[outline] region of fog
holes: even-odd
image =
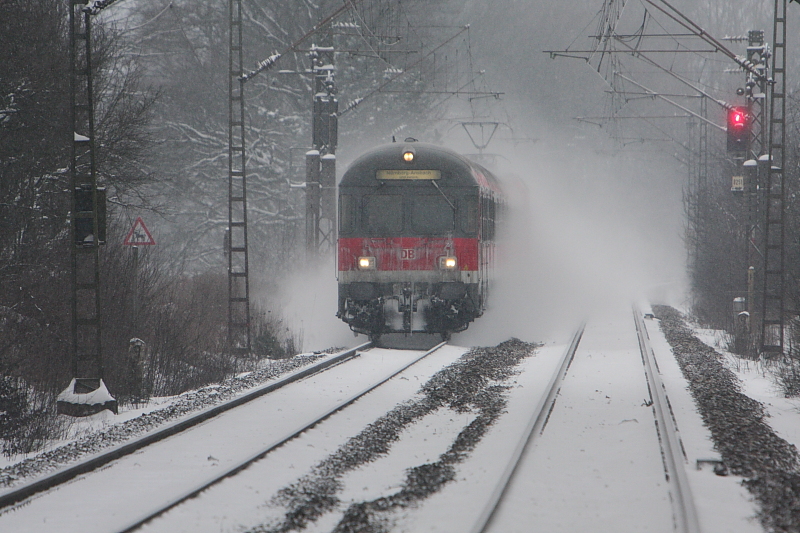
[[[487,312],[453,341],[470,344],[493,344],[514,336],[531,342],[560,338],[572,332],[578,323],[608,309],[644,300],[681,306],[685,298],[685,254],[682,240],[683,222],[681,196],[683,180],[673,173],[668,161],[647,161],[620,154],[596,153],[588,140],[584,142],[549,141],[537,144],[526,154],[511,155],[499,172],[508,182],[510,206],[498,249],[498,269]]]
[[[465,344],[493,344],[513,336],[532,341],[560,338],[572,331],[577,323],[621,302],[646,301],[681,306],[687,304],[686,255],[683,240],[685,218],[682,194],[687,182],[686,153],[678,142],[642,143],[627,147],[611,139],[609,129],[574,121],[575,116],[608,114],[608,84],[590,66],[579,60],[553,59],[541,51],[562,49],[594,32],[592,19],[603,2],[498,1],[473,0],[466,2],[462,22],[471,24],[472,50],[477,68],[484,69],[491,89],[505,93],[489,112],[504,124],[486,151],[494,155],[494,170],[505,183],[511,202],[499,251],[497,274],[487,312],[463,333],[454,336],[454,342]],[[725,32],[737,31],[730,18],[715,12],[705,12],[693,2],[679,2],[675,5],[695,17],[702,26]],[[314,281],[325,293],[328,309],[320,315],[327,331],[347,330],[346,324],[335,325],[335,280],[332,272],[320,274]],[[450,124],[441,142],[463,154],[477,151],[462,130]],[[340,145],[340,176],[347,162],[369,147]],[[627,8],[632,18],[619,24],[631,31],[641,22],[640,6]],[[417,132],[411,124],[405,131],[423,141],[435,140],[430,130]],[[640,125],[624,125],[631,137],[648,137]],[[312,286],[302,277],[296,286],[306,291]],[[304,314],[304,331],[310,331],[310,314]],[[686,129],[685,120],[676,127],[679,134]],[[641,104],[640,111],[649,109],[652,100]],[[391,131],[375,143],[389,141]],[[752,0],[752,9],[764,3]]]
[[[275,301],[274,307],[281,312],[286,327],[295,334],[303,350],[307,352],[335,347],[347,347],[354,346],[354,334],[349,329],[348,325],[335,316],[338,306],[338,288],[333,257],[312,262],[296,270],[278,289],[276,294],[271,295],[270,301]],[[361,334],[359,342],[368,342],[367,338]]]
[[[495,282],[491,290],[488,310],[464,332],[454,335],[453,343],[469,345],[492,345],[514,336],[529,341],[563,340],[579,323],[609,308],[641,301],[683,306],[686,296],[682,193],[684,182],[672,157],[598,150],[611,144],[601,138],[602,132],[565,133],[553,131],[555,137],[520,148],[502,144],[494,170],[504,183],[509,205],[498,249]],[[336,273],[332,261],[295,274],[282,288],[282,305],[288,326],[301,334],[304,350],[323,349],[334,343],[340,346],[353,344],[353,336],[346,325],[336,318]],[[465,153],[470,149],[455,135],[450,140]]]

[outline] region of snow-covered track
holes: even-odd
[[[161,507],[147,513],[138,519],[118,531],[120,533],[129,533],[137,530],[141,527],[225,479],[234,476],[255,462],[263,458],[271,452],[289,442],[328,418],[349,406],[423,359],[447,344],[446,342],[442,342],[420,355],[401,367],[384,376],[380,379],[372,382],[360,391],[332,406],[326,411],[314,419],[303,422],[301,426],[278,439],[245,460],[231,467],[166,503]]]
[[[338,353],[328,358],[292,373],[283,378],[255,389],[243,395],[198,412],[188,417],[166,425],[161,428],[56,471],[21,486],[0,494],[0,510],[25,500],[38,493],[52,489],[81,475],[86,474],[122,457],[136,452],[146,447],[198,425],[210,419],[295,382],[318,373],[354,358],[359,352],[370,348],[373,343],[366,343]]]
[[[580,326],[574,335],[570,344],[563,354],[561,360],[549,381],[545,392],[534,409],[522,437],[515,448],[499,481],[487,499],[485,507],[472,528],[470,533],[483,533],[488,527],[519,466],[521,457],[525,451],[542,431],[549,417],[559,392],[560,388],[579,345],[585,328],[585,324]]]
[[[639,312],[633,318],[630,305],[615,305],[588,322],[544,428],[522,454],[520,464],[487,527],[486,532],[519,533],[532,529],[557,532],[590,531],[602,524],[622,532],[663,531],[698,532],[696,513],[686,477],[694,484],[697,479],[689,469],[661,381],[672,388],[671,373],[660,377],[655,361],[646,362],[653,354]],[[509,414],[520,407],[509,403]]]
[[[677,428],[660,374],[657,363],[641,313],[635,306],[633,312],[638,339],[653,404],[653,410],[656,421],[666,476],[670,484],[674,513],[676,531],[680,533],[700,533],[700,527],[698,517],[685,467],[685,459]]]

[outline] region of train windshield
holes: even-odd
[[[402,195],[373,195],[364,197],[364,225],[366,230],[372,235],[389,236],[398,235],[402,230]]]
[[[341,195],[339,199],[340,204],[339,217],[339,232],[343,234],[350,234],[356,229],[356,219],[357,199],[351,195]]]
[[[454,228],[454,210],[445,198],[437,195],[438,196],[420,196],[415,198],[411,204],[411,228],[414,233],[430,235],[442,235],[452,232]]]
[[[476,234],[477,232],[479,217],[478,202],[478,198],[474,196],[468,196],[460,199],[460,225],[463,232],[471,236]]]

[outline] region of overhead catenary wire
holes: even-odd
[[[450,38],[441,43],[425,54],[418,60],[402,69],[398,68],[381,56],[381,52],[370,45],[368,37],[363,34],[364,30],[358,26],[366,27],[369,35],[377,39],[379,34],[375,29],[370,29],[366,16],[358,12],[358,4],[364,4],[364,0],[346,0],[342,6],[289,46],[282,52],[277,52],[257,64],[256,68],[242,75],[241,81],[246,82],[263,72],[274,67],[284,55],[298,50],[301,44],[320,29],[349,9],[361,23],[355,25],[359,34],[366,43],[372,53],[387,64],[389,69],[397,69],[398,73],[373,91],[364,96],[351,101],[345,109],[339,112],[339,117],[355,108],[365,99],[370,97],[378,92],[382,92],[384,88],[418,66],[434,53],[448,44],[465,31],[469,31],[469,25],[459,26],[460,30]],[[480,95],[489,95],[497,97],[503,93],[491,93],[484,91]],[[462,86],[459,90],[463,92],[464,88],[474,81],[474,78]],[[429,26],[437,28],[454,26]],[[472,55],[470,50],[469,56],[471,65]]]
[[[619,77],[624,80],[635,85],[641,89],[651,94],[655,97],[660,99],[702,121],[722,131],[726,131],[726,128],[715,123],[692,110],[650,89],[630,78],[619,72],[615,72],[615,76]]]
[[[688,80],[669,69],[662,66],[650,58],[646,56],[640,51],[634,49],[624,42],[621,43],[630,50],[632,56],[640,59],[657,68],[682,83],[686,85],[695,91],[727,110],[730,110],[733,106],[725,101],[714,98],[714,97]]]
[[[417,61],[401,65],[388,60],[383,56],[391,50],[373,44],[373,41],[381,44],[378,34],[392,35],[401,33],[390,30],[393,26],[378,27],[379,17],[368,17],[374,10],[372,5],[361,4],[365,9],[352,9],[353,21],[353,26],[374,56],[378,56],[387,66],[384,73],[388,80],[375,90],[351,101],[337,115],[342,116],[355,109],[366,99],[379,93],[431,95],[447,95],[444,99],[433,104],[434,108],[443,106],[453,96],[468,95],[471,106],[477,99],[490,98],[498,99],[503,93],[491,90],[484,85],[480,90],[476,85],[476,80],[484,71],[472,76],[462,83],[463,72],[475,72],[474,60],[471,47],[469,26],[432,25],[416,25],[411,22],[408,11],[403,9],[397,17],[390,9],[381,7],[383,3],[379,2],[379,9],[389,23],[396,22],[401,18],[405,19],[406,39],[410,41],[411,34],[420,39],[420,47],[423,48],[422,39],[418,32],[421,28],[449,29],[454,27],[460,30],[452,37],[458,37],[466,27],[465,52],[458,44],[454,50],[441,51],[442,47],[450,44],[451,38],[424,53],[421,48],[418,53],[423,54]],[[414,89],[387,89],[390,84],[415,72],[421,78],[425,79],[432,88]],[[460,68],[461,59],[465,53],[468,69]],[[400,43],[394,40],[390,43],[383,43],[390,47]],[[453,83],[457,84],[455,90],[449,88]],[[405,55],[406,61],[410,57]]]
[[[441,43],[431,50],[418,60],[405,69],[391,77],[385,82],[376,88],[361,97],[357,98],[358,102],[352,105],[355,100],[336,115],[340,118],[357,107],[367,99],[382,91],[387,86],[405,75],[414,68],[420,64],[438,50],[442,48],[457,38],[461,34],[469,29],[469,25],[466,25],[457,33]]]
[[[265,60],[260,61],[255,69],[242,75],[240,81],[244,83],[248,81],[264,71],[272,68],[283,56],[296,50],[304,41],[324,27],[345,11],[350,8],[355,6],[364,0],[346,0],[344,4],[290,45],[281,53],[276,52]]]
[[[654,7],[685,28],[695,33],[706,42],[714,46],[744,69],[751,73],[759,80],[766,80],[765,74],[757,70],[749,60],[744,60],[735,54],[716,39],[674,7],[665,0],[659,0],[677,14],[671,13],[651,0],[643,0]]]
[[[462,84],[462,71],[474,72],[469,26],[415,25],[411,23],[407,12],[396,10],[394,5],[400,3],[392,0],[384,1],[345,0],[344,4],[281,52],[277,52],[257,63],[256,68],[241,75],[239,81],[243,84],[265,71],[274,68],[284,55],[301,51],[301,45],[312,35],[329,24],[349,10],[352,22],[342,22],[343,27],[353,30],[347,34],[358,38],[365,43],[364,55],[382,61],[386,66],[384,73],[386,81],[364,95],[350,101],[336,116],[341,117],[356,109],[366,100],[381,92],[440,95],[447,95],[444,99],[434,104],[433,107],[440,107],[453,96],[469,95],[471,105],[476,99],[487,98],[499,99],[504,93],[487,89],[476,89],[476,77],[484,72],[471,76]],[[406,30],[406,42],[410,33],[418,36],[419,28],[459,28],[456,33],[426,52],[413,50],[407,44],[404,50],[391,49],[403,43],[402,28]],[[416,75],[423,76],[435,87],[438,83],[439,88],[417,90],[387,89],[391,84],[416,71],[433,56],[433,72],[428,76],[421,72]],[[465,32],[467,33],[466,52],[469,69],[459,69],[458,63],[462,57],[460,48],[456,48],[455,52],[445,53],[444,60],[436,60],[436,54]],[[393,62],[386,54],[400,51],[407,62],[413,53],[423,54],[415,61],[403,64]],[[453,90],[448,87],[454,81],[458,89]],[[444,78],[441,82],[437,82],[442,71]],[[352,54],[360,54],[356,49],[348,51]],[[402,17],[407,23],[400,27]],[[450,67],[452,62],[456,63],[455,67]]]
[[[641,90],[644,85],[634,80],[640,76],[626,72],[623,60],[626,55],[630,55],[650,66],[658,69],[697,93],[696,97],[710,100],[724,109],[729,109],[733,106],[722,99],[714,97],[716,87],[701,81],[701,76],[680,71],[675,65],[679,56],[690,53],[702,58],[703,72],[711,61],[718,64],[723,62],[713,58],[710,54],[723,53],[725,62],[733,59],[742,70],[751,71],[754,66],[733,53],[665,0],[662,7],[654,4],[660,0],[640,0],[644,8],[644,14],[637,28],[622,35],[616,33],[615,10],[625,6],[612,0],[605,0],[603,8],[597,16],[602,19],[595,35],[588,36],[594,41],[592,46],[575,49],[574,43],[565,51],[545,50],[552,57],[581,57],[599,75],[610,88],[605,111],[606,118],[596,117],[600,122],[595,122],[593,118],[584,121],[604,125],[609,121],[613,122],[623,108],[630,102],[647,98],[658,99],[681,110],[685,114],[723,131],[727,129],[710,121],[703,114],[697,113],[674,101],[670,97],[685,98],[691,95],[670,94],[678,91],[656,91],[649,89]],[[681,25],[681,33],[671,33],[655,15],[667,15],[670,20]],[[711,47],[686,45],[681,38],[701,39]],[[663,56],[659,55],[657,61],[649,56],[656,54],[671,53],[673,58],[664,64]],[[664,39],[671,39],[675,44],[673,49],[669,46],[664,46]],[[661,39],[648,46],[653,41],[646,41],[645,37]],[[634,94],[627,94],[632,85],[637,87]],[[600,62],[594,61],[600,54]],[[626,113],[633,116],[638,113]]]

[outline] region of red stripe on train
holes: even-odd
[[[479,266],[478,255],[478,238],[452,238],[412,237],[380,238],[360,238],[340,238],[338,242],[338,271],[357,270],[357,261],[359,257],[367,256],[376,258],[376,269],[380,271],[392,271],[437,270],[439,257],[456,255],[459,270],[477,271]]]

